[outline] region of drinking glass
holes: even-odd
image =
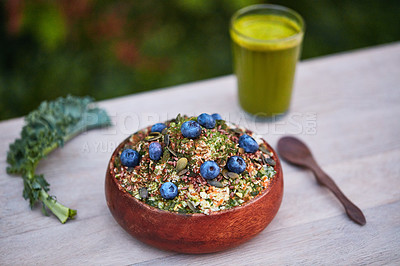
[[[274,117],[285,113],[289,109],[291,98],[296,66],[299,58],[304,32],[304,22],[301,16],[294,10],[282,6],[263,4],[246,7],[236,12],[232,17],[230,27],[230,34],[232,41],[234,72],[237,78],[238,96],[241,107],[248,113],[261,117]]]

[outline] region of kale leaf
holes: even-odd
[[[77,212],[60,204],[54,197],[48,194],[49,188],[49,184],[42,175],[35,174],[36,168],[40,160],[58,147],[62,147],[64,143],[80,133],[92,128],[103,127],[111,124],[110,119],[105,110],[100,109],[94,106],[92,97],[76,97],[70,95],[64,98],[61,97],[53,101],[47,102],[42,102],[38,108],[30,113],[25,118],[25,124],[22,129],[20,138],[10,145],[7,157],[8,166],[6,171],[10,174],[16,174],[22,176],[24,183],[23,197],[30,202],[31,209],[38,202],[42,203],[42,210],[47,216],[47,209],[54,213],[61,222],[65,223],[69,218],[73,218]]]

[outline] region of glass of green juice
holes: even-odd
[[[233,63],[238,85],[238,96],[241,107],[247,112],[258,117],[270,118],[285,114],[289,109],[296,66],[300,54],[304,31],[304,22],[301,16],[295,11],[285,7],[276,5],[263,4],[250,6],[239,10],[231,18],[230,33],[233,45]]]

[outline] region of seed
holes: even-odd
[[[266,158],[266,162],[268,165],[275,166],[276,164],[275,160],[274,160],[271,158]]]
[[[177,162],[176,166],[176,170],[178,173],[184,169],[185,169],[188,163],[188,160],[184,157],[182,158],[180,158]]]
[[[227,169],[223,169],[222,171],[222,175],[227,179],[229,179],[228,172],[228,170]]]
[[[164,143],[166,147],[168,147],[170,142],[170,138],[168,134],[167,133],[164,137]]]
[[[225,169],[222,169],[221,173],[223,177],[228,178],[229,178],[227,175],[228,170],[224,168]]]
[[[212,180],[207,180],[207,182],[211,185],[219,188],[223,188],[224,187],[223,184],[215,179],[210,179]]]
[[[152,132],[148,134],[150,135],[148,136],[158,136],[162,134],[159,132]]]
[[[175,119],[176,123],[179,123],[182,119],[180,112]]]
[[[197,210],[193,203],[191,201],[187,201],[187,204],[190,209],[194,212],[197,212]]]
[[[168,209],[170,210],[174,209],[174,208],[176,204],[175,202],[172,202]]]
[[[152,136],[150,135],[145,137],[145,141],[153,141],[161,138],[162,136],[161,134],[156,136]],[[158,131],[157,133],[159,133]]]
[[[168,151],[175,157],[179,157],[177,155],[171,148],[167,147]]]
[[[240,154],[244,154],[245,152],[243,148],[239,148],[239,152]]]
[[[170,158],[170,153],[166,148],[163,153],[162,161],[165,162],[167,162]]]
[[[259,148],[259,150],[267,154],[269,154],[269,152],[265,146],[264,145],[260,145]]]
[[[265,157],[262,153],[261,156],[261,161],[263,164],[267,164],[267,162]]]
[[[232,172],[228,172],[227,175],[231,178],[238,179],[239,177],[240,176],[236,173]]]
[[[149,198],[148,197],[148,192],[147,188],[143,187],[139,189],[139,196],[143,199]]]
[[[233,130],[232,128],[232,131],[238,134],[242,134],[244,132],[238,128],[234,128]]]
[[[179,171],[177,175],[180,176],[184,175],[190,170],[186,169],[182,169],[184,170]]]

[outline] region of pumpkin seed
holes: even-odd
[[[187,201],[187,204],[190,209],[194,212],[197,212],[197,210],[193,203],[191,201]]]
[[[145,137],[145,141],[153,141],[161,138],[163,136],[158,132],[160,135],[154,136],[150,136],[150,135]]]
[[[252,191],[251,194],[253,196],[255,196],[259,194],[259,192],[255,190],[256,191]]]
[[[236,173],[232,172],[228,172],[227,175],[231,178],[238,179],[239,177],[240,176]]]
[[[170,158],[170,152],[166,149],[164,149],[163,156],[162,155],[162,160],[163,162],[167,162]]]
[[[177,124],[181,122],[183,119],[183,118],[180,113],[179,113],[175,119],[175,120]]]
[[[176,153],[169,147],[167,147],[168,150],[174,157],[178,157]]]
[[[186,209],[184,209],[180,208],[179,210],[178,208],[178,213],[184,214],[187,213]]]
[[[170,142],[170,138],[168,134],[167,133],[164,137],[164,143],[166,147],[168,147]]]
[[[180,158],[177,162],[176,166],[176,170],[178,173],[184,169],[185,169],[188,163],[188,160],[184,157],[182,158]]]
[[[227,179],[229,179],[228,172],[228,170],[227,169],[223,169],[222,171],[222,175]]]
[[[158,136],[162,134],[159,132],[151,132],[150,131],[149,136]]]
[[[260,145],[259,148],[259,150],[267,154],[269,154],[269,152],[265,146],[264,145]]]
[[[168,210],[173,210],[176,204],[175,202],[171,202],[169,206],[168,205]]]
[[[275,160],[274,160],[271,158],[266,158],[266,162],[268,165],[275,166],[276,164]]]
[[[244,132],[238,128],[234,128],[232,129],[231,129],[234,133],[241,134]]]
[[[261,155],[261,161],[263,164],[267,164],[266,158],[262,153]]]
[[[190,170],[186,169],[182,169],[184,170],[179,171],[177,175],[180,176],[184,175]]]
[[[139,196],[143,199],[149,198],[148,197],[148,192],[147,188],[143,187],[139,189]]]
[[[223,188],[224,187],[223,184],[215,179],[210,179],[212,180],[207,180],[207,182],[211,185],[219,188]]]

